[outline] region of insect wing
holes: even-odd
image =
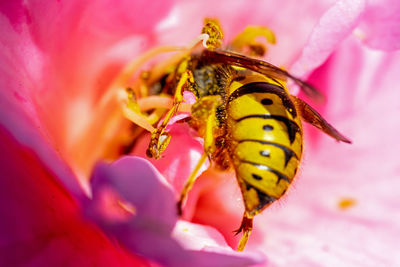
[[[216,51],[204,50],[202,56],[204,58],[211,63],[223,63],[230,64],[236,66],[245,68],[259,73],[264,75],[270,78],[280,80],[286,80],[286,78],[289,78],[299,85],[306,95],[318,102],[323,102],[324,97],[318,90],[311,85],[305,82],[300,79],[295,77],[286,71],[274,65],[264,61],[252,58],[247,57],[240,54],[235,53],[226,51]]]
[[[343,135],[331,125],[315,110],[309,105],[301,99],[294,96],[291,96],[292,100],[294,101],[297,108],[303,120],[311,124],[325,133],[332,137],[338,141],[344,142],[347,143],[351,143],[351,140],[350,140]]]

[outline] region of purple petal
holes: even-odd
[[[196,251],[184,249],[172,236],[172,231],[177,219],[176,202],[173,192],[164,179],[148,161],[141,158],[129,156],[121,159],[111,164],[99,164],[95,169],[92,179],[93,199],[84,203],[86,216],[95,222],[109,235],[117,240],[133,253],[142,255],[166,266],[245,266],[263,262],[259,255],[236,253],[219,250],[209,251]],[[124,203],[133,208],[131,214],[125,217],[118,216],[114,217],[103,214],[99,208],[102,202],[102,197],[104,193],[115,196]],[[115,193],[110,194],[110,190]]]
[[[158,172],[147,160],[137,157],[124,157],[111,164],[107,164],[101,163],[96,166],[91,181],[93,200],[95,203],[104,189],[114,190],[120,196],[122,200],[127,202],[133,206],[135,210],[135,218],[144,217],[151,221],[158,222],[166,227],[166,230],[171,231],[177,219],[177,213],[174,194],[172,189]]]

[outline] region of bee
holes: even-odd
[[[243,197],[244,212],[241,224],[236,233],[243,233],[237,248],[240,252],[244,249],[252,229],[253,218],[274,202],[283,196],[293,181],[301,161],[303,152],[303,138],[302,121],[308,122],[338,141],[351,143],[351,141],[341,134],[310,106],[298,97],[290,94],[285,84],[287,79],[293,80],[309,97],[319,99],[323,97],[315,88],[284,70],[269,63],[240,53],[246,45],[248,49],[247,54],[263,55],[265,48],[254,41],[256,35],[263,35],[268,40],[274,42],[273,34],[265,27],[249,27],[231,43],[228,49],[221,49],[222,31],[217,20],[206,19],[202,34],[208,38],[205,42],[206,48],[195,45],[188,49],[182,49],[180,55],[163,63],[157,70],[151,70],[145,81],[147,95],[156,87],[162,88],[162,92],[173,97],[172,107],[168,110],[157,128],[153,128],[150,143],[147,150],[147,156],[158,159],[166,148],[170,139],[166,127],[171,119],[178,111],[183,99],[183,91],[191,91],[197,100],[191,107],[191,116],[185,120],[204,140],[204,153],[186,183],[178,201],[178,209],[180,214],[186,198],[196,179],[198,171],[208,157],[215,167],[222,170],[233,168]],[[165,47],[162,52],[173,50]],[[148,57],[155,56],[151,52]],[[161,91],[153,94],[161,95]]]

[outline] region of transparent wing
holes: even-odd
[[[347,138],[337,130],[330,124],[315,110],[305,102],[299,98],[295,97],[296,96],[291,96],[291,97],[295,104],[303,120],[311,124],[325,133],[338,141],[339,141],[351,144],[351,140]]]
[[[308,83],[300,79],[295,77],[286,71],[274,65],[264,61],[252,58],[247,57],[240,54],[235,53],[221,50],[217,51],[204,50],[201,55],[202,60],[207,61],[211,63],[223,63],[241,67],[254,71],[269,77],[273,79],[282,80],[290,79],[300,86],[306,95],[311,98],[318,102],[322,102],[324,99],[324,97],[318,90]]]

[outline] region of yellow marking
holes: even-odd
[[[277,95],[273,93],[253,93],[249,94],[243,95],[231,101],[229,105],[229,114],[232,118],[236,120],[245,116],[257,114],[266,114],[277,115],[287,117],[293,121],[293,118],[289,111],[284,107],[281,98]],[[260,102],[266,98],[267,98],[273,101],[272,105],[264,105]]]
[[[353,198],[342,198],[338,203],[338,205],[339,209],[344,210],[346,210],[356,205],[357,203],[357,201]]]
[[[280,86],[282,86],[286,85],[281,81],[279,83],[265,76],[258,74],[252,74],[250,75],[246,75],[244,79],[239,81],[233,81],[230,86],[228,91],[229,93],[230,94],[240,87],[246,84],[254,82],[266,82],[274,84]],[[241,70],[245,70],[244,68],[238,67],[233,67],[236,69]]]
[[[234,162],[239,161],[238,162],[248,160],[249,155],[251,155],[251,161],[257,163],[262,164],[267,166],[271,166],[275,169],[279,171],[283,174],[290,178],[295,176],[295,171],[299,164],[299,160],[294,156],[290,158],[286,167],[285,164],[286,156],[284,150],[271,144],[271,145],[256,143],[258,142],[247,141],[249,142],[244,142],[238,143],[232,155]],[[270,155],[267,157],[260,154],[261,151],[269,152]]]
[[[236,166],[237,176],[244,181],[260,190],[261,191],[277,199],[282,196],[289,186],[288,182],[282,179],[278,182],[278,176],[271,171],[263,170],[251,164],[246,163],[242,163]],[[261,180],[255,180],[251,174],[255,174],[263,178]],[[289,179],[294,177],[288,177]]]
[[[252,188],[251,188],[248,190],[246,189],[244,183],[243,192],[243,198],[245,201],[246,211],[251,211],[255,210],[260,203],[259,202],[258,194],[257,193],[256,189]],[[240,179],[242,178],[237,178]],[[239,173],[238,174],[239,176]]]
[[[230,130],[233,141],[237,141],[249,139],[254,139],[267,141],[272,142],[291,148],[297,155],[301,155],[301,150],[302,138],[301,133],[297,132],[294,139],[293,143],[290,142],[287,127],[285,123],[272,118],[265,119],[261,118],[248,118],[238,122],[230,120],[228,120]],[[264,125],[270,125],[275,128],[271,131],[265,131],[263,128]]]

